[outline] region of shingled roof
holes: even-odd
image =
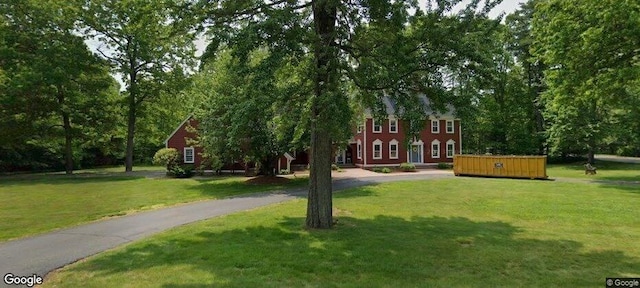
[[[419,98],[423,106],[425,115],[428,116],[433,116],[439,118],[443,117],[446,118],[451,118],[455,117],[454,112],[455,110],[453,106],[449,104],[446,105],[447,111],[444,113],[440,113],[432,109],[430,99],[424,95],[420,95]],[[401,109],[397,105],[394,100],[387,96],[384,96],[382,100],[385,106],[386,111],[388,115],[394,115],[401,114]],[[369,117],[372,113],[370,108],[365,109],[365,114]]]

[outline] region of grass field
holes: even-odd
[[[547,168],[547,174],[552,178],[572,178],[611,181],[636,181],[640,182],[640,164],[633,164],[603,161],[599,161],[594,165],[597,169],[597,175],[584,175],[584,163],[562,164],[549,164]]]
[[[354,189],[335,195],[334,208],[339,221],[336,227],[328,232],[303,229],[306,202],[302,199],[187,225],[87,259],[52,274],[44,281],[46,287],[381,287],[602,287],[606,277],[640,277],[640,221],[640,186],[611,186],[601,184],[499,179],[456,178],[416,182],[400,182]]]
[[[152,179],[141,176],[132,176],[122,173],[111,174],[112,171],[98,170],[94,171],[82,171],[77,175],[71,176],[51,174],[4,176],[0,178],[0,241],[26,236],[80,224],[108,217],[119,216],[143,210],[155,209],[176,204],[207,199],[217,199],[242,194],[294,187],[300,187],[306,185],[307,179],[296,179],[284,184],[256,185],[244,182],[249,178],[241,176],[232,176],[184,179],[172,179],[168,178]]]

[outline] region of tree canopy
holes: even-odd
[[[637,105],[638,101],[637,86],[640,73],[639,57],[640,37],[640,4],[636,1],[587,1],[573,2],[557,0],[549,0],[538,3],[535,9],[533,25],[535,54],[550,68],[545,70],[545,79],[548,89],[543,95],[549,122],[548,139],[552,153],[588,153],[591,162],[596,151],[610,145],[614,145],[627,150],[627,145],[637,147],[637,137],[628,135],[639,135]]]
[[[263,49],[268,51],[266,64],[283,67],[286,62],[302,63],[308,60],[311,64],[300,75],[309,85],[303,94],[297,93],[296,101],[306,107],[310,136],[310,162],[311,167],[307,226],[311,228],[327,228],[332,226],[331,181],[330,171],[332,144],[346,138],[351,130],[353,115],[350,102],[355,100],[375,110],[376,117],[382,117],[382,97],[389,97],[398,104],[397,116],[417,124],[411,125],[410,134],[416,134],[424,124],[425,117],[419,95],[428,94],[436,110],[443,110],[454,101],[454,95],[446,80],[448,75],[454,73],[465,74],[474,73],[484,60],[474,49],[496,25],[480,25],[487,22],[486,13],[499,1],[486,1],[484,6],[474,1],[457,14],[451,15],[452,8],[460,1],[430,1],[426,11],[422,11],[415,1],[364,1],[348,2],[324,0],[319,1],[226,1],[206,2],[203,6],[211,30],[216,40],[205,55],[215,55],[216,48],[223,44],[233,50],[240,63],[250,62],[252,50]]]
[[[51,1],[10,1],[3,4],[3,20],[0,49],[2,69],[8,73],[3,78],[5,87],[0,94],[2,101],[3,118],[0,122],[4,136],[0,148],[4,152],[0,162],[6,162],[7,169],[14,169],[24,166],[58,167],[55,163],[46,163],[50,161],[57,162],[63,154],[65,171],[70,175],[74,166],[82,158],[80,149],[94,148],[105,151],[99,148],[112,140],[101,136],[114,129],[116,120],[110,110],[118,93],[117,85],[109,73],[108,66],[89,51],[82,38],[74,34],[73,25],[74,11],[71,6]]]
[[[103,58],[111,62],[115,72],[120,73],[126,86],[127,128],[125,170],[132,171],[134,150],[134,139],[139,109],[143,103],[159,98],[159,94],[166,88],[171,79],[183,76],[194,64],[194,44],[195,34],[193,18],[194,11],[190,8],[191,1],[179,1],[87,0],[82,7],[81,21],[85,33],[101,43],[97,50]]]

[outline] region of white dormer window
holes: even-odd
[[[454,125],[454,120],[446,120],[446,133],[453,134],[455,130]]]
[[[374,142],[373,140],[373,159],[382,159],[382,141],[378,139],[377,138]]]
[[[431,120],[431,132],[433,133],[437,133],[435,134],[439,133],[439,120]]]
[[[400,143],[396,140],[394,139],[390,141],[389,146],[389,158],[392,159],[398,159],[398,143]]]
[[[194,163],[195,161],[195,157],[194,148],[192,147],[184,147],[183,160],[184,163]]]
[[[382,125],[380,125],[376,123],[375,119],[372,119],[372,125],[373,133],[382,133]]]
[[[363,127],[362,125],[358,125],[357,128],[357,133],[362,133]]]
[[[389,122],[389,132],[392,133],[398,133],[398,123],[397,119],[390,119]]]

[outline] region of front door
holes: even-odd
[[[338,164],[345,164],[345,151],[341,149],[338,152],[337,150],[335,162]]]
[[[413,144],[415,145],[411,145],[410,153],[410,157],[409,159],[411,163],[422,163],[422,147],[421,145],[417,145]]]

